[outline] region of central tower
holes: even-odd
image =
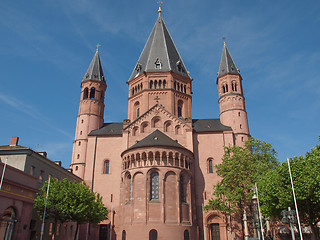
[[[161,105],[172,114],[180,118],[186,119],[192,117],[191,110],[191,84],[192,80],[180,56],[161,16],[161,8],[158,9],[159,16],[148,39],[136,65],[127,83],[129,85],[128,108],[128,118],[132,122],[152,107],[157,103]]]

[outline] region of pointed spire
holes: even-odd
[[[190,77],[170,35],[164,22],[161,15],[161,7],[159,7],[159,14],[158,18],[148,39],[137,63],[130,77],[129,81],[135,78],[144,72],[167,72],[172,71],[186,77],[190,78]]]
[[[98,43],[97,46],[96,52],[89,66],[85,75],[84,76],[82,81],[92,80],[99,81],[106,83],[102,67],[98,49],[100,45]]]
[[[239,71],[236,66],[227,47],[225,42],[224,41],[224,45],[221,58],[219,70],[218,75],[218,77],[220,77],[227,74],[235,74],[240,75]]]

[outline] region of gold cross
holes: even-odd
[[[158,97],[160,96],[155,96],[157,97],[153,99],[156,100],[157,103],[159,103],[160,98]]]

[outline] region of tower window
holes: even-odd
[[[178,103],[178,117],[182,117],[183,103],[183,101],[179,100]]]
[[[177,88],[177,85],[175,81],[174,83],[174,90],[178,89]]]
[[[186,86],[184,86],[184,93],[186,93]]]
[[[140,115],[140,108],[137,108],[137,119]]]
[[[122,232],[122,240],[126,240],[126,231],[124,229]]]
[[[157,172],[153,172],[151,175],[151,179],[150,192],[150,200],[158,200],[159,198],[159,174]]]
[[[159,88],[162,88],[162,82],[163,81],[159,80]]]
[[[87,99],[88,97],[88,88],[85,88],[84,91],[83,95],[83,99]]]
[[[163,80],[163,88],[166,88],[166,80]]]
[[[110,172],[110,164],[109,160],[106,160],[104,164],[104,174],[109,174]]]
[[[226,92],[225,87],[223,84],[222,89],[223,93],[225,93]]]
[[[225,87],[226,91],[227,93],[228,91],[228,85],[227,83]]]
[[[91,88],[90,91],[90,99],[94,99],[95,97],[95,88]]]
[[[208,162],[208,173],[213,173],[213,163],[212,159],[209,159]]]
[[[158,85],[156,79],[154,82],[154,88],[157,89]]]
[[[153,87],[153,81],[151,79],[150,84],[150,89],[154,88]]]
[[[81,145],[81,141],[79,141],[78,144],[79,147]]]

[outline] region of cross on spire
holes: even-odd
[[[222,36],[222,39],[225,45],[226,42],[226,39],[228,39],[224,36]]]
[[[98,51],[100,46],[101,46],[98,42],[96,46],[97,47],[96,51]]]

